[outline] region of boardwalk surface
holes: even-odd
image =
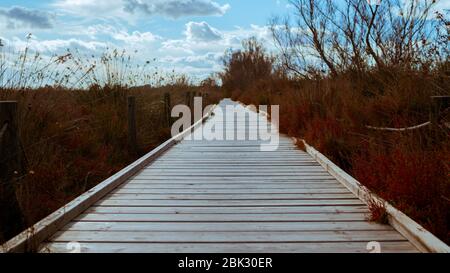
[[[279,147],[276,151],[260,151],[261,140],[208,141],[204,140],[183,140],[131,179],[106,196],[51,237],[43,246],[42,251],[67,252],[74,245],[68,242],[79,242],[82,252],[291,252],[368,252],[367,244],[373,241],[380,242],[381,252],[413,252],[417,251],[407,240],[390,226],[367,222],[368,207],[337,181],[306,153],[297,149],[289,138],[281,136]],[[220,114],[220,110],[235,102],[225,100],[220,103],[213,116],[205,123],[209,125],[231,123]],[[238,130],[256,130],[255,124],[239,120],[233,123]],[[249,111],[240,105],[238,111]]]

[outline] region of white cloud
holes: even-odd
[[[81,51],[90,52],[102,51],[106,49],[108,45],[105,43],[97,41],[86,41],[74,38],[66,39],[40,40],[36,38],[32,38],[27,41],[16,37],[15,37],[6,45],[11,47],[16,50],[22,50],[26,47],[34,51],[46,54],[59,54],[64,51],[68,49],[77,49]]]
[[[184,39],[166,40],[162,42],[162,46],[159,53],[166,56],[160,60],[165,67],[172,67],[181,72],[185,71],[189,74],[204,77],[212,73],[221,71],[223,69],[221,59],[225,51],[230,48],[237,49],[241,48],[242,40],[252,37],[255,37],[264,43],[268,50],[274,50],[275,46],[273,44],[270,30],[267,26],[252,25],[248,28],[235,27],[235,29],[226,31],[223,30],[219,31],[208,24],[204,22],[191,22],[186,25],[185,35]],[[214,30],[220,39],[202,40],[197,38],[200,35],[194,36],[198,39],[193,38],[195,32],[192,31],[192,26],[197,26],[201,29],[206,29],[206,34],[210,28]],[[209,37],[209,35],[204,34],[204,36]]]
[[[266,46],[271,47],[272,45],[272,35],[269,27],[267,26],[261,26],[252,24],[249,28],[243,28],[239,27],[234,31],[230,32],[230,36],[236,38],[241,41],[244,39],[246,39],[251,37],[255,37],[266,45]]]
[[[59,9],[76,15],[101,17],[116,16],[123,15],[122,8],[123,10],[123,0],[94,0],[96,1],[88,0],[58,0],[52,5]]]
[[[187,66],[199,68],[210,68],[210,69],[217,65],[219,63],[222,56],[222,53],[213,52],[209,52],[203,55],[198,55],[179,57],[166,57],[161,59],[161,62],[164,62],[169,63],[173,65],[180,66]]]
[[[124,10],[130,13],[140,12],[146,15],[162,15],[167,17],[176,18],[187,16],[197,16],[224,15],[230,7],[228,4],[222,6],[214,1],[208,0],[124,0],[125,3]]]
[[[121,31],[116,33],[112,34],[112,38],[116,39],[114,40],[122,41],[126,43],[133,44],[145,42],[153,42],[161,38],[159,37],[154,35],[150,32],[146,32],[142,33],[138,31],[135,31],[130,34],[125,31]]]
[[[53,15],[47,12],[25,8],[25,7],[14,6],[8,9],[0,8],[0,17],[7,21],[7,27],[11,29],[24,28],[33,28],[48,29],[53,27]]]
[[[85,27],[79,27],[79,26],[70,28],[65,31],[66,34],[79,37],[88,38],[92,40],[111,40],[125,43],[127,47],[133,47],[133,46],[145,43],[146,44],[162,41],[164,39],[160,36],[156,35],[151,32],[146,32],[136,31],[130,32],[124,27],[116,27],[112,25],[102,24],[98,24]]]
[[[222,34],[216,29],[210,26],[210,25],[203,21],[204,22],[190,22],[186,24],[186,28],[185,35],[188,40],[195,41],[201,41],[205,42],[221,40],[222,38]]]
[[[230,7],[230,4],[221,5],[211,0],[98,0],[94,1],[90,0],[57,0],[54,5],[56,7],[67,12],[83,16],[106,17],[118,17],[129,20],[136,19],[129,14],[136,16],[153,16],[158,15],[175,19],[187,16],[220,16],[225,14]]]
[[[181,54],[203,54],[206,52],[219,52],[223,53],[226,49],[231,48],[237,49],[241,47],[242,40],[247,39],[251,37],[255,37],[266,45],[269,50],[274,49],[274,45],[269,27],[265,26],[252,25],[248,28],[237,27],[233,30],[225,31],[219,31],[208,24],[204,22],[189,22],[186,26],[186,30],[184,31],[185,39],[166,40],[162,44],[164,50],[173,52],[177,52]]]

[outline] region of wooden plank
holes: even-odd
[[[317,163],[310,157],[298,157],[289,159],[284,157],[271,157],[265,156],[255,157],[257,156],[243,158],[235,157],[218,157],[220,156],[214,157],[211,156],[207,157],[203,156],[203,157],[197,156],[199,157],[189,157],[189,162],[195,161],[212,162],[220,162],[255,163],[265,163],[269,162],[274,163],[287,163],[285,164],[294,163],[305,163],[303,162],[312,163]],[[163,158],[156,162],[166,162],[170,163],[174,162],[174,163],[178,162],[179,163],[186,162],[186,158],[188,158],[188,156],[185,158],[181,158],[176,156],[172,156]]]
[[[257,168],[272,167],[277,168],[275,167],[297,168],[297,167],[320,166],[318,163],[310,162],[304,162],[296,164],[294,163],[272,162],[265,163],[261,162],[253,162],[255,163],[247,162],[243,162],[241,163],[237,162],[233,162],[233,164],[224,164],[224,162],[220,162],[206,161],[202,162],[194,161],[187,162],[171,162],[170,164],[167,162],[162,162],[154,163],[148,166],[147,169],[155,168],[163,169],[167,168],[172,169],[179,169],[200,168],[204,169],[208,167],[219,168],[230,168],[227,166],[231,166],[234,168],[244,168],[253,167]]]
[[[178,183],[164,183],[165,181],[158,180],[158,181],[150,180],[152,181],[138,180],[141,182],[127,183],[119,188],[134,189],[152,189],[156,190],[163,189],[194,189],[198,190],[209,189],[227,189],[231,190],[260,189],[273,189],[297,190],[312,189],[310,190],[319,189],[342,189],[343,185],[333,181],[329,182],[323,182],[317,183],[313,182],[307,183],[300,183],[294,182],[288,183],[286,182],[280,185],[280,183],[263,183],[265,184],[257,183],[230,183],[232,182],[215,183],[212,185],[208,183],[185,182],[181,181]]]
[[[247,194],[257,195],[255,196],[270,194],[335,194],[339,194],[348,193],[348,190],[344,188],[330,189],[294,189],[267,189],[263,188],[245,189],[187,189],[183,188],[177,189],[156,189],[152,188],[142,189],[134,189],[126,187],[127,188],[121,188],[113,191],[112,194],[156,194],[167,195],[165,194],[180,195],[186,194],[193,195],[216,194],[248,195]]]
[[[311,159],[307,153],[301,153],[296,150],[283,150],[265,151],[261,151],[260,147],[251,150],[243,151],[234,151],[236,152],[228,151],[219,151],[219,149],[215,149],[213,148],[200,151],[189,149],[180,149],[184,146],[179,146],[177,151],[172,149],[168,157],[173,158],[180,156],[193,156],[198,157],[205,156],[215,158],[236,158],[240,157],[259,158],[277,158],[281,159],[285,156],[289,156],[291,158],[297,158],[298,160]],[[220,154],[223,154],[223,157],[220,157]]]
[[[193,231],[218,232],[232,232],[263,231],[267,232],[271,231],[275,232],[284,231],[297,231],[301,232],[308,231],[332,231],[343,230],[347,231],[358,230],[386,230],[393,231],[392,227],[388,225],[384,225],[362,221],[358,222],[353,222],[256,222],[252,223],[244,222],[236,222],[216,223],[212,222],[204,223],[185,223],[171,222],[167,223],[155,222],[151,223],[133,222],[72,222],[60,230],[63,231],[128,231],[132,232],[153,231],[168,231],[172,232]]]
[[[284,166],[286,165],[274,166],[273,164],[259,165],[250,165],[236,166],[238,165],[227,166],[215,164],[216,165],[196,164],[188,164],[176,165],[170,164],[160,165],[162,164],[156,165],[153,164],[142,171],[142,172],[155,171],[178,171],[180,172],[189,170],[194,171],[198,171],[202,170],[205,171],[206,167],[211,167],[215,170],[224,171],[222,170],[230,171],[228,170],[238,171],[249,170],[249,166],[253,170],[267,170],[271,171],[276,170],[284,171],[303,170],[322,170],[323,172],[323,167],[319,165],[313,165],[307,166],[303,165],[295,166]]]
[[[215,207],[211,206],[207,207],[116,207],[94,206],[90,207],[85,213],[120,214],[141,214],[139,213],[148,214],[195,214],[213,213],[220,214],[268,214],[272,213],[274,214],[315,213],[369,213],[367,206],[357,205],[349,205],[345,206],[298,206],[290,207],[286,206],[282,207]]]
[[[183,176],[175,177],[146,177],[136,176],[129,180],[129,184],[138,184],[161,183],[166,183],[168,184],[173,183],[178,184],[182,183],[187,184],[240,184],[241,181],[244,184],[261,184],[262,188],[266,184],[272,184],[277,183],[282,186],[284,185],[303,184],[319,184],[323,185],[332,183],[339,184],[334,179],[330,178],[320,178],[322,177],[314,178],[309,177],[302,180],[302,177],[281,178],[259,177],[261,178],[243,177],[220,177],[220,176],[208,178],[209,177],[187,177],[183,179]]]
[[[249,180],[260,181],[258,180],[272,181],[276,179],[290,179],[295,181],[310,180],[324,180],[328,179],[333,180],[329,175],[315,175],[309,174],[308,176],[288,175],[271,175],[269,179],[266,175],[236,175],[232,174],[226,175],[192,175],[177,174],[167,175],[162,174],[154,175],[145,175],[141,174],[132,179],[150,179],[163,178],[172,179],[176,178],[184,180],[187,178],[194,179],[194,178],[199,180],[202,179],[210,181],[214,181],[213,178],[224,179],[229,178],[227,179],[241,180],[245,178]]]
[[[273,232],[178,232],[163,232],[155,231],[151,232],[103,231],[58,231],[50,240],[56,242],[131,242],[144,243],[189,242],[193,243],[200,242],[220,243],[224,242],[229,243],[254,242],[345,242],[358,241],[362,242],[379,241],[406,241],[398,232],[390,231],[311,231],[301,232],[297,231]]]
[[[250,160],[254,160],[275,161],[283,161],[290,160],[299,161],[310,160],[310,158],[301,156],[296,156],[285,154],[278,154],[274,155],[268,154],[263,155],[257,154],[253,155],[249,154],[248,155],[242,154],[236,154],[228,155],[224,154],[222,157],[220,153],[216,152],[209,155],[203,153],[195,154],[191,153],[177,154],[171,154],[166,157],[165,160],[206,160],[221,160],[225,161],[228,160],[230,161],[238,159],[239,161]]]
[[[215,159],[207,158],[191,158],[190,160],[182,159],[177,159],[175,158],[170,160],[164,159],[159,161],[155,163],[168,164],[183,164],[187,162],[190,162],[186,164],[209,164],[207,163],[216,164],[229,164],[233,165],[260,164],[264,165],[265,164],[291,165],[304,164],[318,164],[311,159],[295,160],[277,160],[261,158],[259,159],[251,159],[241,160],[237,158],[235,159],[229,159],[219,158]]]
[[[171,164],[161,164],[149,166],[147,169],[143,169],[143,172],[157,172],[166,171],[171,172],[175,171],[182,172],[197,172],[202,170],[204,171],[208,170],[220,172],[234,170],[232,171],[240,172],[248,168],[249,172],[255,172],[259,170],[270,172],[278,170],[282,173],[287,171],[298,172],[319,171],[324,172],[324,169],[320,166],[308,164],[298,165],[294,165],[287,163],[281,164],[276,164],[276,162],[270,162],[264,163],[260,162],[257,164],[240,164],[238,161],[232,162],[233,161],[227,162],[222,161],[217,163],[213,162],[199,162],[193,161],[188,164],[169,163]]]
[[[156,176],[160,175],[167,176],[178,176],[182,175],[189,176],[221,176],[225,177],[230,176],[260,176],[269,175],[274,177],[285,176],[325,176],[329,177],[328,173],[322,169],[312,167],[308,168],[280,169],[278,172],[276,169],[266,168],[262,168],[253,170],[245,171],[245,169],[224,168],[215,170],[214,167],[207,169],[206,168],[200,169],[147,169],[140,172],[139,176]]]
[[[304,194],[232,194],[152,194],[140,193],[136,194],[124,193],[114,193],[104,197],[110,200],[325,200],[330,199],[334,200],[347,199],[356,199],[352,193],[340,193],[334,194],[318,193],[314,194],[310,193]]]
[[[195,177],[190,176],[184,177],[182,175],[178,176],[170,176],[166,177],[161,175],[157,176],[149,176],[137,175],[130,179],[131,182],[137,180],[148,180],[152,181],[157,180],[169,180],[178,181],[178,180],[191,182],[194,181],[226,181],[244,182],[243,183],[249,182],[260,181],[261,183],[266,182],[274,182],[278,183],[287,182],[304,182],[308,183],[329,182],[339,183],[333,177],[329,176],[307,176],[309,177],[297,176],[286,177],[264,176],[256,177],[252,176],[248,177],[236,176],[221,176],[203,177],[199,176]]]
[[[222,176],[206,177],[195,177],[191,176],[185,177],[181,176],[170,176],[172,177],[156,176],[158,177],[153,176],[149,177],[139,175],[130,179],[130,183],[137,182],[145,180],[150,181],[173,181],[177,183],[183,182],[188,183],[214,182],[219,183],[227,182],[250,183],[261,183],[259,184],[268,183],[272,184],[275,183],[331,183],[329,182],[340,184],[330,176],[323,177],[319,176],[309,177],[298,176],[288,177],[270,177],[266,176],[258,177],[226,177]]]
[[[137,206],[160,207],[185,206],[192,207],[190,206],[206,207],[210,206],[225,207],[230,207],[251,206],[255,207],[276,206],[301,206],[310,205],[308,206],[316,205],[323,206],[327,205],[331,206],[342,205],[359,205],[363,204],[359,199],[344,200],[113,200],[105,199],[98,202],[96,205],[107,206],[115,206],[132,207]]]
[[[234,150],[237,148],[255,149],[259,149],[261,144],[264,144],[270,146],[275,146],[279,147],[284,150],[290,151],[296,148],[296,146],[292,144],[291,140],[289,138],[281,137],[278,145],[275,143],[270,143],[270,141],[256,140],[257,141],[251,140],[217,140],[211,141],[185,140],[182,146],[175,148],[178,150],[190,150],[194,149],[198,147],[204,149],[208,148],[215,149],[230,149]],[[303,155],[308,155],[308,153],[303,151],[299,151],[298,154]],[[211,120],[208,121],[211,122]]]
[[[311,213],[307,214],[229,214],[175,214],[103,214],[89,213],[87,214],[82,214],[75,218],[76,221],[103,222],[276,222],[296,222],[313,221],[318,222],[341,221],[363,221],[367,219],[367,215],[363,213],[321,213],[315,214]]]
[[[255,179],[262,177],[268,177],[275,178],[282,177],[295,178],[304,175],[308,177],[318,178],[316,177],[325,178],[330,178],[326,172],[322,171],[306,171],[301,172],[297,171],[290,172],[288,171],[284,172],[282,171],[277,173],[276,171],[263,171],[259,172],[255,171],[246,172],[240,171],[231,171],[213,171],[206,173],[199,171],[189,171],[185,172],[169,171],[161,171],[141,172],[137,177],[177,177],[203,177],[212,178],[217,177],[221,178],[236,177],[242,178],[249,177]]]
[[[204,145],[189,146],[187,145],[179,146],[173,149],[170,153],[183,152],[201,153],[206,152],[211,153],[222,152],[235,153],[260,152],[260,145],[250,146],[210,146],[206,144]],[[298,153],[294,145],[289,146],[271,145],[277,148],[277,152],[284,152],[292,154],[297,156],[308,155],[306,154]]]
[[[197,243],[196,244],[188,243],[89,243],[84,242],[80,244],[81,248],[81,253],[291,253],[369,253],[366,242],[337,242],[291,243]],[[402,241],[400,242],[380,242],[381,250],[382,253],[400,252],[407,253],[415,253],[417,252],[409,242]],[[66,253],[72,250],[66,243],[51,243],[42,247],[41,252],[51,252]]]

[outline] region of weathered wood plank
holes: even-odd
[[[195,243],[120,243],[89,243],[83,242],[81,245],[81,253],[291,253],[289,252],[301,253],[370,253],[367,249],[367,242],[337,242],[289,243]],[[402,241],[400,242],[380,242],[382,253],[393,253],[397,252],[408,253],[414,253],[419,252],[408,242]],[[51,243],[43,247],[42,252],[59,252],[66,253],[72,250],[66,243]]]
[[[156,206],[161,207],[168,206],[166,207],[181,206],[191,206],[206,207],[210,206],[225,207],[232,207],[251,206],[255,207],[276,206],[308,206],[317,205],[322,206],[329,205],[327,206],[346,205],[359,205],[363,204],[359,199],[344,200],[115,200],[105,199],[98,202],[96,205],[107,206],[145,206],[154,207]]]
[[[257,242],[335,242],[346,242],[357,241],[361,242],[380,241],[406,241],[398,232],[392,231],[356,231],[311,231],[301,232],[297,231],[271,232],[184,232],[165,232],[155,231],[151,232],[103,231],[58,231],[50,240],[54,242],[137,242],[137,243],[190,242],[194,243],[199,242],[224,242],[228,243]]]
[[[269,176],[273,177],[284,176],[299,176],[303,175],[310,176],[327,176],[328,178],[328,173],[323,170],[315,169],[308,169],[291,171],[287,170],[279,170],[281,171],[267,169],[263,170],[254,170],[246,172],[245,170],[234,170],[231,168],[227,170],[209,170],[208,173],[205,173],[205,169],[191,170],[182,171],[174,170],[148,170],[140,172],[138,176],[143,177],[148,177],[146,176],[155,177],[162,176],[164,177],[171,176],[175,177],[180,176],[181,171],[185,177],[195,176],[193,177],[230,177],[254,177]]]
[[[277,183],[282,186],[282,185],[307,183],[308,184],[329,183],[340,184],[331,178],[325,178],[319,177],[315,179],[311,177],[306,178],[300,177],[291,177],[290,179],[284,178],[274,178],[262,177],[258,178],[246,177],[203,177],[181,177],[183,176],[175,177],[149,177],[135,176],[127,183],[132,184],[160,182],[159,181],[166,183],[193,183],[197,184],[200,183],[207,184],[217,183],[221,184],[226,183],[233,184],[231,183],[246,184],[254,183],[261,184],[270,184]]]
[[[294,182],[309,181],[307,182],[317,181],[334,180],[333,178],[327,175],[321,175],[299,176],[295,175],[291,176],[275,176],[259,175],[261,176],[253,175],[246,176],[226,175],[228,176],[214,175],[209,176],[205,175],[192,175],[188,176],[180,174],[181,175],[139,175],[133,178],[130,182],[137,180],[173,180],[171,181],[180,180],[187,181],[191,180],[204,181],[208,181],[212,182],[217,181],[221,182],[226,181],[254,181],[263,183],[264,181],[273,183],[274,182]]]
[[[139,180],[141,183],[127,183],[119,188],[122,189],[156,189],[154,190],[163,189],[196,189],[200,190],[207,189],[225,189],[234,190],[257,189],[283,189],[287,190],[306,189],[342,189],[342,185],[334,181],[317,183],[317,182],[302,183],[296,182],[284,183],[282,184],[274,182],[261,184],[262,183],[249,183],[244,181],[241,183],[236,183],[228,182],[209,184],[211,183],[200,183],[185,181],[186,182],[181,181],[177,183],[166,183],[165,181],[157,180]]]
[[[361,213],[369,213],[367,206],[359,205],[348,205],[346,206],[295,206],[291,207],[287,206],[283,207],[215,207],[211,206],[207,207],[116,207],[94,206],[90,207],[85,213],[122,214],[138,214],[142,213],[147,214],[195,214],[213,213],[228,214],[282,214],[305,213],[352,213],[356,212]]]
[[[193,195],[208,195],[215,194],[220,195],[224,194],[231,195],[246,195],[251,194],[255,196],[265,195],[270,194],[285,194],[289,195],[294,194],[344,194],[349,192],[345,188],[325,189],[320,188],[318,189],[269,189],[264,188],[242,189],[234,189],[230,188],[224,189],[187,189],[183,188],[177,189],[157,189],[151,188],[143,189],[121,188],[112,192],[112,194],[149,194],[172,195],[187,195],[185,194]]]
[[[346,231],[359,230],[386,230],[393,231],[392,227],[388,225],[383,225],[364,221],[346,222],[256,222],[252,223],[244,222],[224,222],[216,223],[212,222],[204,223],[199,223],[159,222],[146,223],[138,222],[89,222],[75,221],[65,226],[61,231],[128,231],[132,232],[153,231],[169,231],[173,232],[192,231],[227,232],[266,231],[264,232],[275,231],[297,231],[301,232],[308,231],[333,231],[342,230]]]
[[[314,221],[318,222],[337,221],[363,221],[367,219],[367,215],[363,213],[325,213],[315,214],[311,213],[307,214],[218,214],[163,214],[103,214],[89,213],[80,215],[74,220],[79,221],[102,222],[276,222],[291,222]]]
[[[163,194],[141,193],[134,194],[132,193],[113,193],[104,197],[113,200],[324,200],[331,199],[335,200],[346,199],[356,199],[354,195],[350,193],[316,193],[294,194],[218,194]]]

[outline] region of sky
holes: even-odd
[[[63,54],[68,48],[77,50],[86,56],[97,56],[111,49],[124,49],[133,54],[136,62],[152,61],[152,65],[160,70],[177,72],[189,75],[193,80],[198,81],[214,73],[222,70],[221,58],[226,50],[240,48],[242,40],[255,36],[270,50],[275,48],[267,25],[272,16],[282,16],[294,12],[286,0],[76,0],[0,0],[0,33],[1,45],[18,50],[28,47],[44,55]],[[450,0],[440,0],[437,9],[450,9]],[[30,39],[25,38],[31,33]]]
[[[267,26],[268,21],[273,15],[285,15],[290,8],[286,0],[95,0],[49,0],[45,1],[23,0],[1,0],[0,5],[0,37],[2,44],[18,49],[26,47],[28,33],[33,34],[27,44],[34,50],[47,55],[62,53],[68,48],[76,48],[87,55],[101,54],[108,48],[125,49],[130,52],[136,52],[136,61],[155,60],[155,65],[162,69],[185,73],[194,78],[199,79],[221,70],[221,58],[226,49],[239,48],[242,40],[254,36],[270,46],[272,41]]]

